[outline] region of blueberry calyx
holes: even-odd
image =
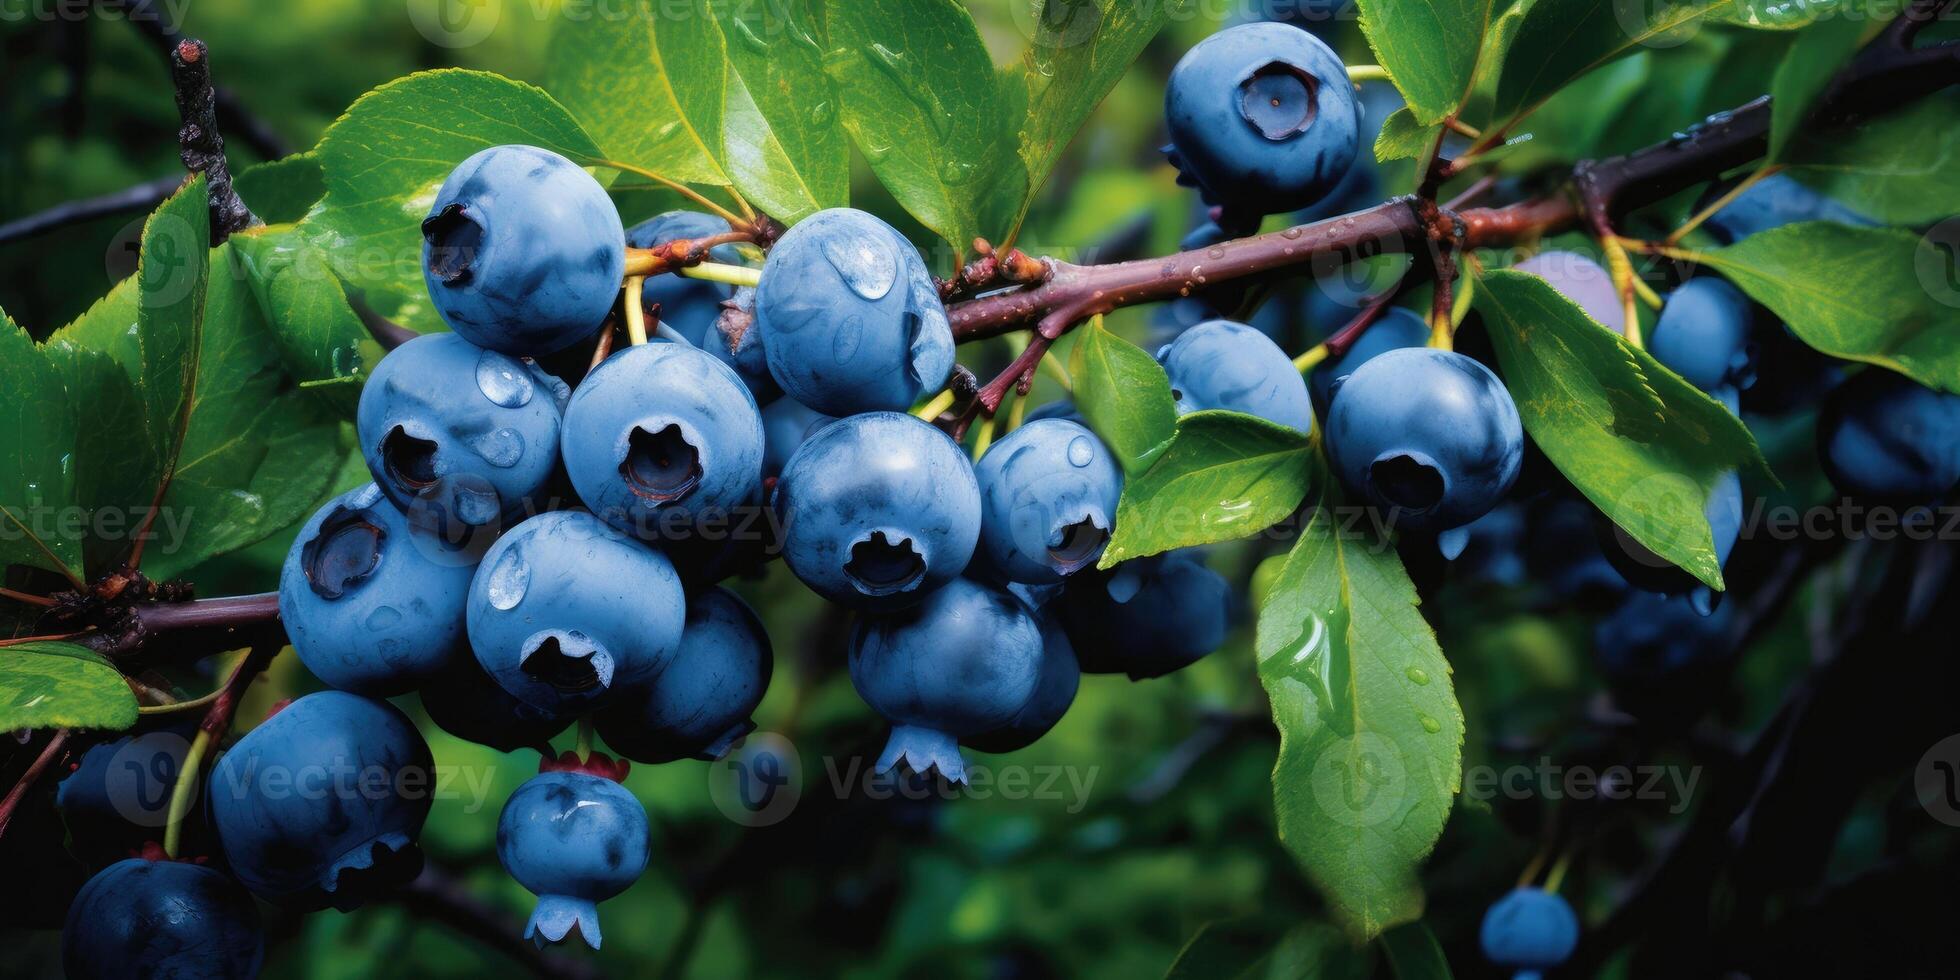
[[[678,425],[670,424],[652,433],[644,426],[636,426],[629,435],[627,452],[619,469],[631,491],[637,496],[660,503],[668,503],[684,498],[699,485],[703,472],[698,450],[688,441]]]
[[[1254,71],[1241,85],[1240,114],[1252,128],[1269,141],[1280,142],[1304,132],[1311,127],[1316,115],[1316,99],[1319,83],[1312,75],[1295,66],[1281,62],[1272,62]]]
[[[583,759],[574,751],[568,750],[555,756],[541,755],[538,770],[540,774],[552,772],[573,772],[609,780],[616,783],[623,783],[631,768],[631,762],[624,758],[617,759],[600,752],[591,752]]]
[[[1440,469],[1424,454],[1408,452],[1388,452],[1377,458],[1370,467],[1369,480],[1373,489],[1388,503],[1412,513],[1422,513],[1437,505],[1447,494],[1447,481]]]
[[[366,579],[379,564],[387,532],[360,512],[342,509],[325,521],[321,533],[302,547],[302,565],[309,585],[314,593],[325,599],[338,599],[352,586]]]
[[[545,634],[521,655],[520,668],[527,675],[563,694],[577,694],[605,688],[610,678],[610,666],[603,649],[576,631],[553,631]]]
[[[851,545],[851,556],[843,568],[859,591],[869,596],[887,596],[914,589],[926,574],[927,564],[910,538],[877,530]]]
[[[1051,535],[1048,554],[1057,571],[1064,575],[1071,574],[1098,558],[1110,538],[1109,530],[1093,516],[1086,515],[1075,521],[1058,527]]]
[[[436,442],[409,434],[404,427],[397,425],[384,437],[381,453],[389,479],[411,495],[416,495],[439,482],[439,475],[435,464],[439,447]]]
[[[447,285],[461,285],[469,281],[473,274],[473,263],[483,237],[483,228],[461,203],[450,203],[422,222],[421,231],[431,250],[428,267],[435,276]]]

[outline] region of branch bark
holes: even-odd
[[[236,192],[226,156],[224,140],[217,123],[215,94],[211,80],[208,49],[202,41],[188,39],[180,42],[172,52],[172,75],[177,105],[183,124],[179,131],[180,156],[186,170],[206,175],[211,223],[211,242],[218,245],[231,234],[259,223]]]

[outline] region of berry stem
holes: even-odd
[[[222,687],[215,693],[177,775],[169,804],[163,844],[166,856],[178,858],[183,824],[195,797],[204,759],[214,742],[230,729],[235,710],[244,690],[257,675],[262,672],[283,646],[275,642],[252,646],[235,666]]]
[[[1307,350],[1293,360],[1293,364],[1296,370],[1303,374],[1313,369],[1328,358],[1329,353],[1327,344],[1323,342]]]
[[[52,607],[56,604],[55,600],[47,597],[30,594],[0,587],[0,597],[27,604],[43,607]]]
[[[1357,85],[1366,82],[1379,82],[1392,80],[1389,72],[1383,66],[1371,64],[1347,66],[1348,80]]]
[[[201,726],[185,755],[173,789],[169,804],[163,844],[165,855],[175,860],[179,853],[183,825],[195,796],[195,791],[204,758],[209,750],[214,736]]]
[[[580,761],[590,760],[593,750],[594,726],[589,717],[582,717],[577,721],[576,734],[575,753]]]
[[[1664,239],[1665,244],[1671,246],[1677,245],[1690,233],[1749,189],[1764,179],[1783,170],[1781,164],[1767,164],[1750,174],[1733,187],[1696,213]]]
[[[761,270],[749,267],[710,262],[703,262],[696,265],[683,267],[675,271],[680,275],[689,278],[722,283],[739,287],[756,287],[761,281]]]
[[[630,343],[634,345],[641,345],[648,342],[646,319],[643,303],[644,276],[630,276],[625,280],[623,302],[625,323]]]
[[[943,414],[952,406],[956,397],[955,393],[951,388],[947,388],[934,397],[913,414],[925,421],[931,422]]]
[[[4,835],[13,814],[29,790],[60,756],[69,734],[67,729],[57,729],[47,744],[15,785],[0,802],[0,835]]]

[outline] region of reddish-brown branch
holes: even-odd
[[[15,785],[0,802],[0,835],[4,833],[20,803],[31,789],[61,755],[68,736],[66,728],[54,732],[47,744]]]

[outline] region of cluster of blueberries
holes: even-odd
[[[1234,597],[1226,582],[1185,551],[1098,568],[1123,486],[1120,467],[1067,401],[1041,407],[972,463],[953,438],[909,411],[948,384],[955,345],[936,282],[899,232],[861,210],[829,209],[798,223],[773,244],[753,288],[664,273],[642,287],[655,337],[571,370],[556,362],[608,322],[632,251],[727,234],[720,218],[675,211],[626,230],[604,188],[569,159],[533,146],[496,146],[469,157],[444,182],[423,225],[427,289],[452,332],[409,340],[374,368],[359,403],[357,434],[373,482],[330,501],[300,531],[282,571],[279,608],[296,654],[331,689],[297,699],[238,741],[211,772],[200,827],[214,841],[213,865],[128,859],[92,878],[71,909],[67,958],[75,977],[189,965],[196,974],[250,976],[262,952],[251,895],[303,907],[349,907],[414,873],[429,796],[392,791],[433,764],[425,741],[388,698],[417,690],[430,720],[453,735],[504,750],[540,746],[584,717],[617,755],[643,764],[722,756],[745,733],[770,680],[773,652],[760,619],[723,581],[774,554],[812,591],[859,614],[847,657],[856,690],[893,727],[877,769],[962,781],[965,748],[1004,753],[1033,743],[1063,717],[1085,672],[1155,677],[1190,664],[1222,643]],[[1179,411],[1242,411],[1320,438],[1344,492],[1450,558],[1519,531],[1520,479],[1534,455],[1509,392],[1481,356],[1429,347],[1430,325],[1398,307],[1308,379],[1259,328],[1215,316],[1181,330],[1158,352]],[[1312,33],[1281,22],[1232,26],[1195,46],[1173,70],[1165,103],[1172,161],[1210,207],[1199,242],[1247,233],[1269,214],[1313,208],[1352,193],[1365,117],[1341,60]],[[1738,412],[1771,366],[1792,401],[1826,389],[1819,445],[1829,476],[1849,495],[1911,503],[1945,498],[1960,480],[1960,400],[1872,368],[1832,386],[1832,366],[1800,379],[1788,333],[1726,281],[1702,274],[1670,294],[1649,347],[1661,362]],[[546,751],[539,773],[506,802],[496,837],[504,868],[540,898],[525,935],[601,942],[596,904],[631,885],[648,861],[649,818],[620,782],[626,762]],[[1600,635],[1637,672],[1720,629],[1714,595],[1663,560],[1622,545],[1602,548],[1605,571],[1583,573],[1629,597]],[[1577,919],[1557,895],[1525,887],[1492,907],[1482,938],[1494,962],[1530,972],[1559,965],[1576,943]],[[1752,186],[1709,223],[1727,241],[1796,220],[1858,218],[1780,176]],[[1603,269],[1576,254],[1545,252],[1523,263],[1613,330],[1625,316]],[[385,792],[271,793],[271,779],[324,770],[378,773]],[[1708,503],[1718,552],[1725,561],[1741,525],[1741,484],[1731,473]],[[743,264],[743,246],[716,245],[717,263]],[[1588,505],[1576,521],[1610,528]]]

